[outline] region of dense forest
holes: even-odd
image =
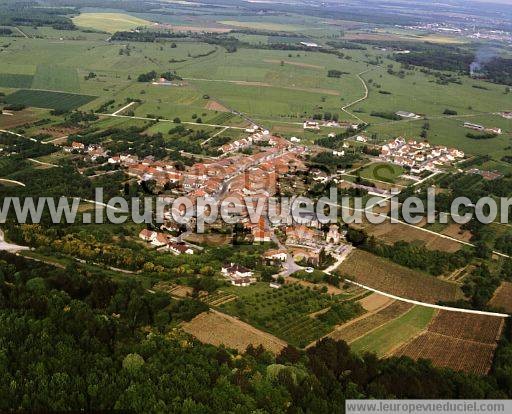
[[[491,376],[479,377],[434,368],[426,361],[414,362],[407,358],[378,359],[370,354],[359,356],[353,354],[345,343],[326,339],[304,352],[289,346],[276,357],[259,348],[250,347],[240,356],[236,351],[200,344],[176,328],[179,322],[189,319],[206,308],[195,300],[175,301],[164,294],[148,292],[135,280],[112,281],[101,274],[78,268],[56,269],[1,252],[0,262],[0,409],[51,410],[128,410],[136,412],[217,413],[223,412],[300,413],[342,413],[345,398],[506,398],[512,396],[512,361],[509,328],[499,347]]]
[[[51,26],[59,30],[75,30],[76,28],[72,21],[68,16],[73,14],[77,14],[77,9],[66,7],[44,7],[33,2],[19,2],[12,0],[4,0],[0,2],[0,25],[11,26],[21,25],[44,26]]]

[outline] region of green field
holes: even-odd
[[[37,90],[31,90],[21,89],[6,97],[6,102],[9,104],[13,104],[24,105],[28,107],[46,108],[50,109],[71,110],[79,107],[95,99],[96,97],[87,95],[83,95],[60,92]]]
[[[30,88],[34,77],[30,75],[18,74],[0,73],[0,87],[13,88]]]
[[[420,306],[415,306],[404,315],[387,323],[383,326],[357,340],[350,345],[357,352],[373,352],[380,356],[384,356],[391,351],[416,335],[426,327],[434,315],[434,309]]]
[[[32,88],[37,89],[71,92],[80,92],[80,87],[78,77],[77,70],[72,68],[58,65],[48,64],[42,64],[37,66],[37,69],[32,84]]]

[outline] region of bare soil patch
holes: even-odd
[[[224,106],[218,102],[214,100],[209,100],[205,107],[206,109],[214,111],[223,112],[230,112],[229,109]]]
[[[13,128],[29,123],[35,122],[38,118],[36,112],[30,109],[25,109],[20,111],[16,111],[8,112],[13,115],[0,114],[0,129],[9,129]]]
[[[364,309],[365,309],[369,312],[374,312],[386,306],[391,304],[394,300],[386,296],[381,295],[377,293],[372,293],[372,294],[358,301]]]

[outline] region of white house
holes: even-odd
[[[305,121],[303,125],[303,128],[305,129],[316,130],[320,130],[319,123],[315,121]]]
[[[276,250],[268,250],[268,251],[264,253],[264,257],[266,260],[273,261],[278,261],[285,262],[287,259],[287,254],[286,250],[280,249],[279,250],[275,249]]]
[[[184,243],[176,243],[172,242],[167,244],[167,248],[168,250],[176,255],[184,254],[188,254],[190,255],[194,254],[194,250],[188,246]]]
[[[221,272],[222,274],[231,278],[231,279],[248,278],[252,277],[253,276],[253,272],[251,270],[244,267],[240,265],[232,263],[228,264],[226,264],[222,267]]]

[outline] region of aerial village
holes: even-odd
[[[352,249],[344,239],[347,230],[335,224],[330,226],[319,223],[314,214],[304,218],[304,222],[289,219],[286,223],[273,224],[267,219],[260,219],[256,224],[251,221],[246,201],[250,202],[255,212],[259,202],[267,208],[269,198],[280,195],[280,182],[287,179],[296,183],[291,186],[296,187],[298,173],[309,173],[313,182],[331,182],[366,191],[368,194],[385,198],[389,195],[389,189],[352,181],[345,181],[346,172],[342,170],[331,176],[322,171],[308,168],[305,160],[315,150],[308,146],[300,144],[301,139],[296,137],[288,139],[274,135],[256,126],[245,129],[246,136],[220,146],[217,157],[208,157],[185,168],[177,168],[173,161],[156,160],[151,156],[143,158],[130,154],[111,154],[99,145],[85,145],[75,141],[63,151],[83,153],[91,162],[103,157],[113,168],[121,169],[140,183],[153,181],[158,188],[172,189],[169,199],[186,196],[194,206],[199,197],[219,204],[228,198],[238,200],[240,211],[238,219],[237,238],[247,244],[268,244],[269,248],[262,255],[262,261],[282,269],[273,277],[270,287],[280,288],[284,277],[300,270],[311,273],[323,263],[335,264],[345,259]],[[380,146],[380,154],[369,161],[394,164],[403,167],[408,177],[420,176],[424,173],[435,173],[452,166],[465,157],[464,153],[457,149],[399,137]],[[201,254],[202,248],[187,237],[196,232],[194,214],[185,225],[178,225],[173,219],[173,212],[168,209],[164,215],[166,221],[157,228],[144,228],[137,237],[149,247],[163,253],[178,255],[188,255]],[[258,280],[254,271],[237,263],[225,263],[220,272],[231,285],[243,287],[254,283]],[[368,137],[358,132],[349,140],[345,140],[342,145],[343,150],[332,150],[333,155],[342,157],[351,145],[366,145]],[[205,225],[205,234],[225,230],[226,225],[219,220]],[[320,124],[315,121],[304,121],[304,129],[320,128]],[[250,155],[241,151],[248,148],[252,149]],[[349,129],[358,125],[343,125]],[[334,138],[335,134],[331,132],[327,137]]]

